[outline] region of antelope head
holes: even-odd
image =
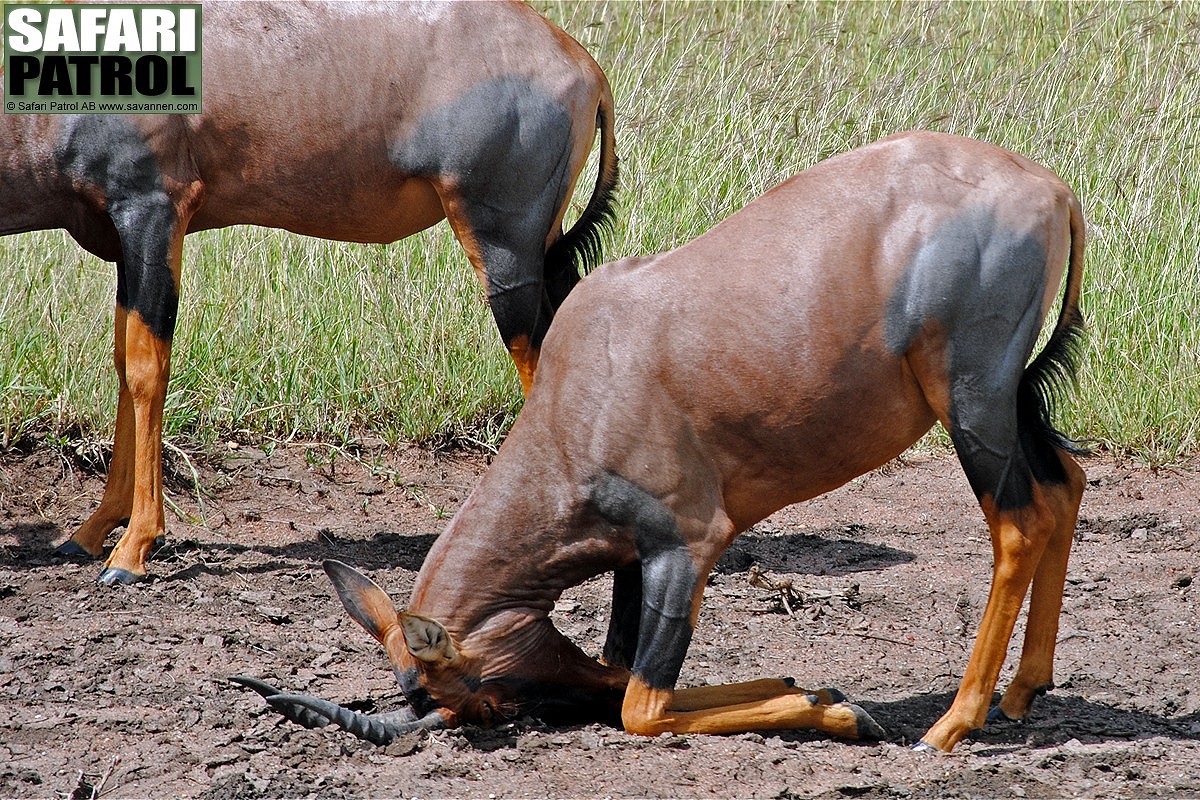
[[[344,563],[328,559],[323,565],[348,613],[384,647],[409,706],[399,712],[367,715],[317,697],[286,693],[258,679],[235,675],[231,680],[262,695],[270,706],[290,720],[310,729],[333,724],[377,746],[387,744],[402,734],[416,730],[455,727],[463,724],[490,725],[531,711],[572,718],[603,718],[617,714],[628,676],[626,670],[603,666],[583,653],[555,629],[545,617],[499,612],[461,642],[441,621],[397,608],[386,592],[366,576]]]

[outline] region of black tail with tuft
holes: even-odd
[[[612,133],[611,107],[602,106],[597,113],[597,125],[600,131],[600,154],[597,177],[593,192],[585,209],[572,227],[552,243],[545,256],[544,271],[543,314],[534,332],[533,345],[539,347],[553,315],[582,276],[596,266],[601,260],[602,240],[605,232],[611,230],[615,214],[615,194],[618,183],[618,160],[614,151],[614,141]]]
[[[577,282],[581,268],[584,274],[597,265],[601,257],[603,232],[611,230],[615,214],[615,202],[614,197],[618,180],[618,172],[615,161],[609,175],[601,174],[598,179],[596,191],[574,226],[551,245],[546,255],[546,271],[548,280],[553,281],[566,274],[572,274]],[[554,303],[556,308],[565,298],[565,294]]]
[[[1076,306],[1067,309],[1046,346],[1024,371],[1017,393],[1017,409],[1022,448],[1035,478],[1038,482],[1057,483],[1065,482],[1065,474],[1055,450],[1075,455],[1085,455],[1091,451],[1079,441],[1069,438],[1054,426],[1053,409],[1075,385],[1078,363],[1084,339],[1083,317]]]
[[[1085,455],[1091,450],[1081,442],[1068,437],[1055,428],[1053,421],[1053,409],[1074,386],[1084,340],[1084,320],[1079,308],[1085,241],[1085,225],[1082,212],[1077,200],[1071,195],[1069,220],[1071,240],[1062,306],[1053,332],[1045,347],[1025,369],[1018,387],[1017,398],[1018,427],[1021,445],[1034,477],[1039,482],[1060,483],[1066,480],[1064,468],[1058,454]]]

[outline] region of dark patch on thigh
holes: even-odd
[[[97,188],[107,203],[107,212],[120,238],[122,255],[118,263],[117,302],[127,309],[137,312],[154,335],[169,341],[175,328],[178,296],[169,262],[170,243],[177,220],[173,206],[164,188],[162,174],[156,158],[138,128],[124,117],[108,115],[81,115],[67,117],[55,154],[60,170],[72,179]]]
[[[951,437],[976,497],[991,496],[999,509],[1021,507],[1030,503],[1032,478],[1022,441],[1017,402],[1018,388],[1042,323],[1041,305],[1046,282],[1046,253],[1042,242],[1030,232],[1001,224],[989,209],[975,208],[945,220],[919,248],[888,302],[884,337],[891,351],[903,355],[928,322],[936,322],[946,338],[946,377],[950,400]]]
[[[691,553],[681,534],[673,514],[660,500],[626,479],[611,473],[605,473],[592,482],[591,501],[598,512],[612,523],[632,528],[641,565],[641,610],[638,628],[638,644],[631,671],[652,688],[674,688],[692,635],[691,609],[699,578]]]
[[[956,453],[976,497],[980,500],[985,496],[991,496],[997,510],[1005,510],[1027,507],[1032,502],[1032,483],[1030,471],[1023,449],[1018,445],[997,449],[972,430],[970,425],[959,420],[954,422],[954,429],[951,434]]]
[[[452,177],[466,202],[473,227],[478,231],[510,230],[517,239],[536,239],[541,250],[561,192],[565,190],[571,152],[571,119],[565,106],[526,77],[498,77],[480,84],[448,103],[423,114],[413,133],[403,141],[394,143],[388,155],[404,173],[433,177]]]
[[[423,114],[412,135],[392,146],[389,156],[399,169],[411,174],[452,179],[484,266],[487,293],[503,340],[508,343],[521,334],[529,337],[533,347],[540,346],[552,315],[545,274],[545,242],[570,181],[570,161],[572,150],[572,119],[560,101],[525,77],[507,76],[483,82],[446,104]]]

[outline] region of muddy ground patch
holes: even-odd
[[[863,477],[837,492],[775,515],[739,539],[708,582],[705,605],[681,680],[685,686],[791,674],[806,684],[837,686],[885,725],[887,740],[866,744],[832,741],[807,733],[639,738],[602,724],[558,728],[528,717],[495,728],[412,734],[381,750],[329,729],[309,731],[287,723],[225,677],[239,672],[364,708],[393,708],[403,703],[382,650],[345,615],[318,565],[335,557],[366,571],[397,598],[405,599],[426,551],[486,467],[483,456],[438,457],[414,448],[349,459],[323,447],[239,447],[194,467],[205,493],[190,490],[191,466],[174,464],[168,541],[155,555],[152,580],[134,587],[97,587],[98,564],[56,561],[49,553],[94,508],[103,478],[48,448],[0,458],[0,796],[31,797],[606,797],[924,797],[1200,797],[1200,619],[1194,582],[1200,567],[1200,477],[1194,469],[1152,470],[1100,456],[1085,461],[1090,481],[1076,535],[1059,638],[1055,690],[1039,701],[1030,721],[980,730],[948,757],[914,753],[908,749],[950,704],[989,590],[991,551],[981,515],[954,459],[913,457]],[[555,610],[556,623],[589,652],[599,653],[607,626],[609,579],[601,577],[566,593]],[[1019,627],[1000,684],[1011,678],[1023,628]]]

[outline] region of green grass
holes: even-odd
[[[1200,106],[1200,9],[1195,5],[1044,3],[652,3],[536,2],[536,7],[582,42],[604,67],[614,88],[622,169],[621,211],[608,257],[665,250],[694,237],[776,183],[825,157],[902,129],[927,128],[974,136],[1017,150],[1059,172],[1080,195],[1090,224],[1083,305],[1091,329],[1078,394],[1059,414],[1064,429],[1158,464],[1200,449]],[[431,440],[464,433],[495,443],[520,405],[519,389],[468,264],[444,226],[390,247],[336,245],[252,228],[190,236],[168,411],[168,435],[208,440],[238,431],[344,439],[372,432],[390,439]],[[59,232],[0,239],[0,332],[0,445],[34,429],[110,431],[116,382],[110,374],[112,269],[86,257]]]
[[[391,246],[361,246],[288,235],[260,228],[237,228],[194,235],[187,240],[180,320],[175,339],[166,417],[168,435],[209,443],[217,437],[239,434],[316,437],[345,442],[368,431],[392,441],[410,439],[433,442],[482,436],[485,444],[496,441],[520,402],[515,373],[503,351],[480,287],[455,240],[440,228]],[[1,446],[31,431],[72,427],[109,432],[115,412],[116,379],[111,363],[113,275],[111,266],[86,257],[59,232],[0,239],[0,263],[18,273],[0,307],[0,387],[3,391]]]

